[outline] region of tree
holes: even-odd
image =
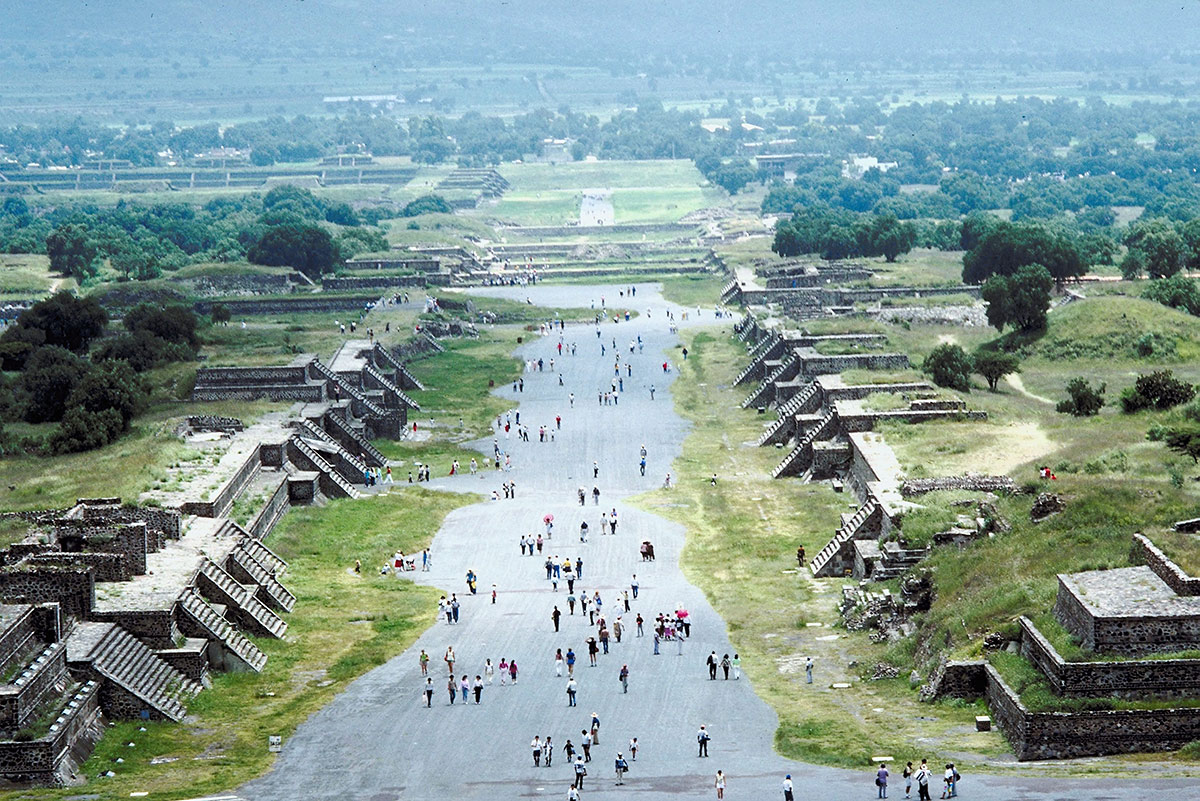
[[[266,229],[259,240],[250,247],[247,255],[250,262],[272,266],[291,266],[313,278],[317,278],[332,267],[336,254],[332,238],[326,230],[312,226],[294,225],[280,225]]]
[[[970,392],[969,376],[973,368],[971,357],[958,345],[945,343],[934,348],[925,359],[922,365],[922,370],[930,375],[935,384],[965,392]]]
[[[1132,387],[1127,387],[1120,395],[1121,410],[1126,413],[1133,413],[1146,409],[1165,410],[1189,401],[1196,395],[1196,389],[1193,385],[1175,378],[1172,370],[1162,370],[1139,376]]]
[[[32,423],[61,420],[65,410],[67,399],[89,369],[87,362],[64,348],[53,346],[48,346],[39,349],[30,357],[21,376],[21,388],[27,399],[24,412],[25,419]]]
[[[91,412],[101,412],[107,409],[113,409],[120,415],[122,432],[127,429],[132,418],[145,406],[146,394],[142,381],[129,363],[122,361],[110,361],[88,371],[78,382],[67,399],[65,405],[66,410],[81,409]]]
[[[1142,293],[1142,297],[1170,307],[1183,310],[1193,315],[1200,316],[1200,289],[1195,280],[1187,277],[1180,272],[1170,277],[1149,283]]]
[[[1156,218],[1145,221],[1137,221],[1123,241],[1130,251],[1122,263],[1122,273],[1128,278],[1134,278],[1144,272],[1152,278],[1172,277],[1184,267],[1190,250],[1172,221],[1162,218]]]
[[[86,350],[90,342],[102,334],[107,324],[107,314],[94,298],[77,298],[68,291],[63,290],[48,298],[35,304],[20,315],[17,320],[17,327],[40,330],[44,334],[43,344],[62,347],[74,352],[82,352]]]
[[[200,344],[196,334],[197,320],[195,314],[190,308],[181,304],[170,304],[162,306],[144,302],[127,311],[124,321],[125,328],[132,333],[144,330],[167,342],[183,344],[194,350]]]
[[[110,256],[110,263],[113,268],[121,272],[127,280],[147,280],[161,276],[161,270],[149,255],[141,248],[133,244],[129,247],[118,251]]]
[[[1020,364],[1017,355],[981,348],[975,352],[972,358],[974,370],[985,378],[991,391],[995,392],[1000,379],[1007,375],[1020,372]]]
[[[1021,267],[1033,264],[1044,266],[1058,284],[1087,273],[1088,265],[1077,242],[1063,232],[1035,224],[1013,224],[1000,222],[980,239],[977,245],[964,255],[963,281],[967,283],[983,282],[992,275],[1012,275]]]
[[[1053,281],[1049,271],[1037,263],[1021,267],[1012,276],[994,275],[988,278],[981,290],[981,296],[987,305],[986,313],[989,324],[1001,332],[1007,324],[1024,332],[1045,329]]]
[[[867,252],[885,256],[886,261],[890,263],[895,262],[897,256],[910,251],[915,243],[917,234],[916,227],[910,222],[901,223],[893,214],[876,215],[868,224],[866,237],[868,246]]]
[[[1168,429],[1165,438],[1166,445],[1170,450],[1192,458],[1194,464],[1200,462],[1200,429],[1189,426],[1181,426]]]
[[[81,224],[67,223],[54,229],[46,238],[46,248],[51,268],[66,276],[74,277],[81,282],[95,276],[98,251],[96,244],[90,237],[86,228]]]
[[[218,324],[227,325],[231,318],[231,311],[225,304],[217,303],[212,306],[210,314],[211,320],[213,324]]]
[[[349,204],[343,202],[341,203],[334,203],[328,206],[325,211],[325,217],[326,221],[339,225],[350,227],[359,226],[360,220],[357,214]]]
[[[712,182],[723,188],[731,195],[735,195],[755,178],[756,172],[747,159],[735,159],[727,163],[721,164],[710,172],[704,173]]]
[[[1079,417],[1092,416],[1098,414],[1105,402],[1103,396],[1107,386],[1102,382],[1094,389],[1085,378],[1078,377],[1071,380],[1066,387],[1068,398],[1056,404],[1056,412],[1067,414]]]

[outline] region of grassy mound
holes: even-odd
[[[1176,362],[1193,360],[1200,356],[1200,319],[1147,300],[1125,297],[1098,297],[1072,303],[1050,315],[1048,327],[1044,335],[1021,342],[1014,342],[1030,355],[1056,360],[1089,360],[1129,359],[1150,362]]]

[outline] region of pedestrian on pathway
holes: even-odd
[[[598,716],[594,711],[591,716],[590,732],[593,745],[599,745],[599,739],[600,721]]]
[[[739,654],[735,653],[732,658],[731,663],[735,680],[740,680],[741,671]]]
[[[599,652],[599,648],[596,639],[593,637],[588,637],[586,641],[588,646],[588,653],[591,667],[597,666],[597,656]]]
[[[638,745],[638,741],[636,737],[632,737],[629,744],[629,749],[631,753],[631,757],[632,761],[636,761],[637,757]]]
[[[915,772],[911,761],[908,761],[902,772],[902,776],[905,782],[905,798],[908,799],[911,797],[911,790],[913,778]]]
[[[660,634],[656,628],[653,635],[653,655],[660,655]]]
[[[468,698],[470,691],[470,682],[468,677],[465,673],[462,677],[460,684],[461,695],[464,706],[468,703]]]
[[[566,656],[566,662],[569,676],[573,678],[573,673],[577,658],[575,652],[569,647]]]
[[[805,667],[806,679],[807,684],[813,684],[813,662],[811,656],[806,657]]]
[[[644,626],[644,620],[641,614],[639,612],[635,620],[637,629],[637,637],[643,637],[644,635],[643,624]]]
[[[535,735],[535,736],[531,742],[531,747],[534,766],[539,768],[541,759],[542,747],[541,741],[539,737]]]
[[[566,687],[566,693],[568,697],[568,707],[576,707],[576,697],[578,686],[578,684],[572,675],[568,680]]]
[[[570,765],[574,762],[575,751],[574,747],[569,738],[568,738],[563,748],[565,756]]]
[[[424,649],[422,649],[419,656],[419,663],[422,676],[428,676],[428,665],[430,658]]]
[[[627,665],[623,665],[618,676],[623,689],[623,694],[627,694],[628,690],[628,686],[629,670]]]
[[[887,799],[887,783],[889,774],[885,763],[880,763],[875,780],[878,792],[878,799]]]
[[[930,801],[930,793],[929,786],[932,775],[927,766],[925,760],[923,760],[915,775],[915,779],[918,787],[918,796],[921,801]]]
[[[598,486],[594,486],[592,492],[594,503],[597,507],[599,503],[600,493]]]
[[[456,625],[459,621],[460,603],[456,597],[456,595],[452,593],[451,597],[450,606],[452,612],[453,622]]]
[[[449,673],[453,676],[454,669],[455,655],[452,647],[448,646],[445,654],[443,658],[448,668]]]
[[[715,781],[716,795],[717,799],[724,799],[724,792],[726,785],[726,778],[722,771],[718,770],[716,774]]]
[[[790,774],[788,774],[783,781],[782,786],[784,797],[784,801],[794,801],[793,784]]]
[[[710,680],[716,680],[718,661],[714,650],[712,651],[706,661]]]
[[[554,661],[555,667],[556,677],[562,677],[564,664],[565,661],[562,652],[561,648],[557,648]]]
[[[426,697],[427,708],[431,708],[432,699],[434,692],[434,688],[432,684],[432,678],[427,676],[427,682],[424,691],[425,699]]]
[[[472,689],[474,694],[474,698],[476,705],[480,704],[483,687],[482,677],[477,674],[472,685]]]
[[[649,388],[649,391],[651,400],[654,400],[655,392],[655,387],[652,383]]]
[[[603,653],[607,655],[609,651],[610,634],[608,629],[602,625],[599,631],[599,638]]]
[[[574,572],[576,577],[580,579],[583,579],[582,573],[583,561],[581,557],[576,557],[574,568]]]
[[[624,785],[623,776],[628,770],[628,764],[621,753],[617,753],[614,764],[616,776],[616,785]]]
[[[584,783],[584,778],[586,775],[586,769],[584,756],[577,756],[574,764],[575,778],[575,784],[571,787],[582,790]],[[578,799],[578,792],[574,798]]]
[[[485,681],[488,687],[492,685],[494,676],[494,667],[490,659],[486,659],[484,670]]]
[[[501,657],[498,667],[499,667],[500,679],[500,686],[505,686],[507,681],[508,671],[508,663],[506,658]]]
[[[554,606],[551,616],[555,633],[559,632],[560,628],[560,621],[561,613],[558,607]]]
[[[724,680],[728,680],[731,666],[731,661],[729,656],[726,652],[723,656],[720,662],[720,666],[723,672]]]
[[[511,683],[515,686],[517,682],[518,674],[518,669],[517,664],[514,659],[509,662],[509,675],[511,679]]]
[[[708,744],[711,738],[710,734],[707,730],[705,725],[701,725],[697,734],[698,750],[698,757],[708,757]]]
[[[550,734],[543,739],[543,755],[546,768],[547,767],[551,767],[553,750]]]
[[[639,584],[636,574],[633,574],[631,584],[632,597],[635,601],[638,598]]]
[[[448,680],[447,689],[449,694],[450,704],[454,705],[457,693],[457,688],[454,676],[450,675]]]
[[[569,614],[574,616],[575,610],[576,598],[573,592],[573,585],[574,581],[573,577],[568,579],[569,589],[569,593],[566,600],[569,608]]]
[[[592,736],[588,730],[581,730],[581,744],[583,751],[584,762],[591,762],[590,750],[593,742]]]
[[[598,479],[598,474],[599,470],[597,461],[593,461],[593,477]]]

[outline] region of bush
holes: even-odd
[[[1172,451],[1192,458],[1194,464],[1200,462],[1200,428],[1193,426],[1181,426],[1170,428],[1166,434],[1165,440],[1168,448]]]
[[[969,376],[973,368],[971,357],[958,345],[946,343],[934,348],[922,363],[922,370],[930,375],[936,385],[966,392],[970,392]]]
[[[1020,372],[1019,360],[1016,355],[983,349],[978,349],[972,357],[974,370],[985,378],[991,391],[996,391],[998,381],[1006,375]]]
[[[97,412],[88,411],[81,408],[73,408],[65,415],[58,429],[49,442],[51,450],[56,453],[69,453],[89,450],[101,447],[115,440],[123,430],[120,413],[115,409],[107,409]]]
[[[1200,289],[1197,285],[1196,281],[1187,277],[1180,272],[1170,277],[1151,282],[1142,293],[1142,297],[1173,308],[1184,310],[1191,314],[1200,316]]]
[[[213,324],[218,324],[227,325],[232,316],[230,309],[223,304],[217,303],[211,308],[210,317]]]
[[[21,389],[25,398],[24,417],[28,422],[35,423],[61,420],[65,411],[67,399],[89,369],[87,362],[69,351],[60,347],[52,346],[38,349],[29,360],[21,376]]]
[[[1170,369],[1139,376],[1134,386],[1126,388],[1120,395],[1120,401],[1123,413],[1133,413],[1146,409],[1164,410],[1191,401],[1195,395],[1195,387],[1174,377]]]
[[[145,303],[136,306],[127,312],[124,319],[125,328],[132,333],[146,331],[167,342],[183,344],[194,350],[200,344],[196,334],[197,320],[191,309],[181,304],[171,304],[163,306]]]
[[[1103,396],[1106,390],[1106,385],[1102,382],[1094,389],[1087,380],[1081,377],[1071,379],[1066,388],[1068,398],[1059,402],[1056,406],[1057,412],[1080,417],[1097,415],[1104,404]]]
[[[439,195],[432,194],[419,197],[408,203],[401,212],[402,217],[411,217],[433,213],[452,213],[453,209],[445,199]]]

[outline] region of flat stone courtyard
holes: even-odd
[[[714,797],[713,776],[719,768],[728,776],[730,799],[782,799],[781,781],[790,772],[799,798],[874,799],[873,767],[852,771],[810,766],[779,757],[772,748],[777,719],[746,679],[709,681],[704,661],[709,653],[734,654],[723,622],[678,567],[685,528],[626,505],[627,497],[659,487],[679,452],[688,426],[674,411],[671,390],[680,350],[666,318],[668,306],[652,285],[641,284],[633,301],[618,297],[618,287],[540,286],[476,291],[547,306],[606,306],[611,312],[598,337],[594,325],[567,325],[562,356],[557,351],[558,336],[527,335],[517,357],[545,360],[545,371],[524,374],[524,392],[498,387],[530,429],[530,443],[497,434],[498,445],[512,456],[512,470],[446,477],[447,465],[437,465],[432,487],[490,495],[506,481],[515,482],[516,500],[486,500],[450,514],[432,544],[433,570],[411,574],[415,581],[457,593],[462,602],[459,625],[436,621],[409,650],[358,680],[289,737],[271,773],[236,790],[236,797],[257,801],[292,799],[471,799],[566,798],[573,772],[562,750],[569,738],[577,747],[593,712],[601,719],[599,744],[594,746],[582,797],[664,799]],[[1064,780],[971,774],[958,787],[965,798],[1005,799],[1130,798],[1195,798],[1194,781]],[[584,560],[575,594],[600,592],[610,629],[617,614],[618,598],[636,572],[640,595],[622,616],[623,638],[589,668],[585,639],[596,632],[582,615],[568,615],[565,579],[554,594],[544,568],[545,556]],[[516,659],[520,673],[516,686],[500,686],[499,672],[479,704],[448,703],[443,655],[449,645],[456,653],[455,676],[484,674],[484,660]],[[663,642],[660,655],[653,655],[653,618],[682,606],[690,611],[691,635],[678,655],[676,644]],[[567,707],[566,679],[554,676],[555,648],[577,653],[578,707]],[[554,531],[541,556],[521,556],[519,538],[540,532],[545,514],[554,515]],[[614,786],[613,761],[635,736],[640,747],[623,787]],[[618,406],[597,404],[597,395],[614,381],[614,338],[624,385]],[[553,766],[533,767],[530,742],[535,735],[553,739]],[[432,709],[425,708],[418,654],[427,651],[435,690]],[[679,325],[732,328],[733,318],[716,320],[710,307]],[[708,758],[697,758],[696,732],[703,723],[712,734]],[[890,797],[903,797],[899,768],[913,754],[896,754]],[[602,535],[599,513],[617,509],[617,534]],[[563,417],[553,441],[539,442],[538,427],[554,428],[555,415]],[[657,561],[642,562],[638,544],[653,541]],[[612,323],[611,311],[638,310],[632,322]],[[478,596],[466,592],[467,570],[478,574]],[[637,638],[634,620],[639,611],[646,620],[646,637]],[[564,613],[556,635],[549,615],[556,604]],[[617,677],[623,664],[631,670],[627,695]],[[639,448],[647,449],[647,474],[639,475]],[[580,521],[589,523],[588,543],[579,542]],[[645,347],[629,352],[629,343],[640,335]],[[586,487],[586,506],[580,507],[575,491]],[[488,458],[492,437],[476,444]],[[591,488],[600,488],[599,506],[593,503]]]

